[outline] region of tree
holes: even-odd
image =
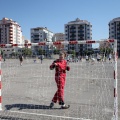
[[[89,50],[85,50],[84,53],[86,55],[90,55],[94,53],[93,49],[87,49]]]
[[[12,52],[11,56],[12,55],[13,56],[17,56],[18,54],[18,52]]]
[[[85,50],[84,53],[86,55],[88,55],[88,50]]]
[[[107,54],[113,53],[113,49],[108,47],[107,50]]]
[[[103,47],[105,48],[100,48],[100,53],[103,54],[107,54],[105,55],[112,53],[113,51],[113,49],[109,47]]]
[[[59,54],[60,50],[56,49],[52,52],[54,52],[54,54]]]
[[[72,50],[71,52],[73,59],[76,55],[76,54],[75,50]]]
[[[25,48],[23,49],[23,53],[26,57],[26,55],[31,56],[32,54],[32,50],[29,48]]]
[[[3,56],[4,53],[1,49],[1,55]]]
[[[38,54],[40,55],[44,54],[44,52],[40,47],[38,50]]]

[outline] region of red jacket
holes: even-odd
[[[55,72],[56,70],[55,75],[57,76],[63,74],[65,74],[67,69],[68,72],[70,69],[69,65],[68,67],[67,65],[67,61],[65,60],[60,60],[59,59],[55,60],[52,64],[51,66],[50,64],[50,68],[52,71],[55,67]],[[57,65],[55,65],[56,62]]]

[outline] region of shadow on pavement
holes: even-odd
[[[41,105],[27,104],[12,104],[10,105],[5,105],[6,110],[9,110],[13,108],[18,108],[19,110],[26,109],[50,109],[50,107],[45,105]]]
[[[13,108],[18,108],[18,110],[27,109],[62,109],[60,108],[50,108],[49,106],[45,105],[41,105],[27,104],[12,104],[10,105],[5,105],[6,110],[9,110]]]
[[[28,119],[19,118],[20,117],[15,117],[5,116],[1,116],[0,114],[0,120],[28,120]],[[29,119],[30,120],[31,120],[33,119]]]

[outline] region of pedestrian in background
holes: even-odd
[[[22,66],[23,60],[23,55],[19,55],[20,65],[21,66]]]

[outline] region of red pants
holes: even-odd
[[[57,90],[52,100],[55,104],[58,100],[59,104],[62,104],[60,105],[64,104],[64,91],[65,81],[65,77],[66,75],[65,74],[60,76],[55,76],[55,80],[57,85]]]

